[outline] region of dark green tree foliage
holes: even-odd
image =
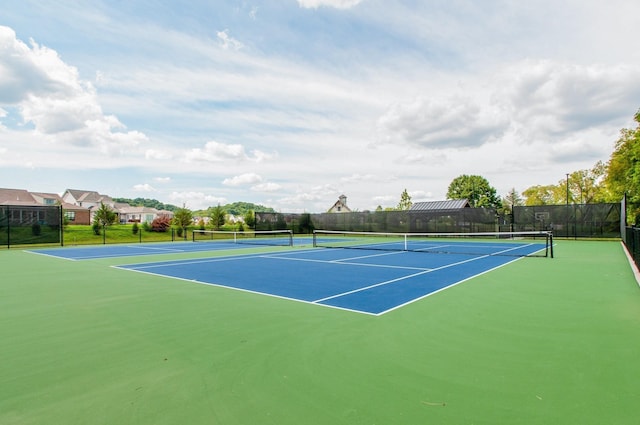
[[[100,207],[96,212],[94,216],[94,223],[98,223],[102,226],[108,226],[114,223],[117,218],[117,214],[107,205],[101,203]]]
[[[226,210],[218,204],[218,205],[210,210],[210,216],[212,224],[215,230],[219,230],[225,223]]]
[[[315,228],[311,218],[311,215],[309,213],[305,213],[300,215],[298,226],[298,233],[312,233]]]
[[[472,207],[486,207],[501,208],[501,201],[496,193],[496,189],[492,187],[484,177],[476,175],[462,175],[455,178],[449,185],[447,195],[447,199],[467,199]]]
[[[244,221],[248,228],[253,229],[255,226],[256,222],[255,218],[255,214],[253,210],[248,210],[244,215]]]
[[[140,198],[131,199],[127,198],[113,198],[114,202],[122,203],[126,203],[132,206],[142,206],[152,208],[159,210],[163,210],[174,211],[180,207],[169,204],[165,204],[159,201],[154,199]]]
[[[635,129],[623,129],[606,168],[606,175],[605,180],[607,188],[609,201],[617,202],[627,193],[629,203],[636,205],[636,208],[640,208],[640,110],[635,114],[634,119],[638,125]]]
[[[283,214],[277,214],[275,226],[275,229],[273,230],[283,230],[287,229],[287,224]]]
[[[248,212],[252,211],[265,212],[275,212],[274,208],[265,207],[265,206],[247,202],[235,202],[233,203],[224,205],[223,207],[228,214],[232,214],[236,216],[245,216]]]
[[[174,211],[173,224],[180,229],[185,229],[193,223],[193,213],[184,206],[181,208],[179,208]]]

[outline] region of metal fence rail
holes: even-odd
[[[640,228],[632,227],[626,227],[625,232],[625,236],[623,239],[623,241],[636,266],[640,268]]]

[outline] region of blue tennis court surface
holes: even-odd
[[[118,268],[179,279],[202,284],[214,285],[374,315],[380,315],[511,262],[518,258],[497,255],[436,254],[405,251],[384,251],[317,248],[265,254],[242,255],[202,259],[169,261],[120,266]],[[532,252],[540,250],[540,246],[534,244],[520,249]]]
[[[141,256],[147,255],[170,254],[193,252],[199,252],[219,250],[244,249],[265,245],[264,240],[254,244],[249,242],[237,243],[230,241],[194,242],[174,242],[109,245],[64,247],[29,250],[29,252],[72,260],[83,260],[107,258]],[[307,239],[302,240],[298,240],[298,244],[308,243]]]

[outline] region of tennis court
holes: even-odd
[[[291,231],[274,231],[254,232],[247,234],[239,232],[195,231],[192,241],[111,245],[85,246],[74,246],[62,248],[51,248],[28,250],[28,252],[71,260],[83,260],[168,254],[193,253],[211,251],[217,251],[243,249],[259,246],[293,246],[294,240]],[[298,244],[309,243],[306,239],[298,240]]]
[[[220,258],[168,261],[121,266],[125,269],[180,279],[198,283],[221,286],[325,306],[378,315],[385,313],[515,260],[513,257],[502,254],[517,252],[522,257],[545,249],[540,243],[514,243],[484,242],[481,247],[482,255],[461,254],[457,253],[437,254],[434,250],[470,251],[478,248],[469,243],[452,241],[443,242],[423,241],[418,251],[407,251],[395,241],[376,242],[375,246],[358,244],[356,249],[345,249],[345,241],[339,241],[336,249],[311,249],[265,254],[224,257]],[[334,234],[332,239],[322,242],[329,244],[336,241]],[[354,235],[350,235],[349,241],[353,244]]]
[[[66,261],[51,254],[81,247],[59,248],[42,256],[19,250],[0,251],[0,424],[72,423],[111,424],[301,424],[417,423],[442,424],[471,423],[485,425],[501,423],[529,425],[562,423],[633,425],[640,415],[640,352],[635,342],[640,338],[640,289],[619,242],[555,240],[555,258],[522,258],[498,251],[487,253],[435,253],[452,250],[443,239],[438,248],[417,245],[386,247],[350,236],[324,235],[317,245],[357,244],[357,248],[313,248],[308,238],[305,246],[250,246],[245,250],[230,242],[151,244],[154,252],[123,247],[122,257],[109,246],[91,248],[87,261]],[[492,240],[508,251],[522,240]],[[190,244],[199,251],[182,250]]]

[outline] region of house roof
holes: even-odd
[[[97,191],[92,191],[80,190],[68,189],[64,192],[70,194],[74,198],[76,202],[82,202],[93,203],[97,204],[101,202],[105,204],[112,204],[114,203],[111,197],[104,195],[99,194]]]
[[[471,207],[467,199],[455,199],[453,200],[438,201],[418,202],[415,203],[411,206],[410,211],[433,211],[452,210],[456,210],[464,208]]]
[[[0,189],[0,205],[39,205],[32,195],[26,190],[18,189]]]
[[[130,206],[129,204],[117,203],[116,207],[120,213],[127,214],[133,214],[154,213],[158,213],[158,210],[154,208],[141,206]]]

